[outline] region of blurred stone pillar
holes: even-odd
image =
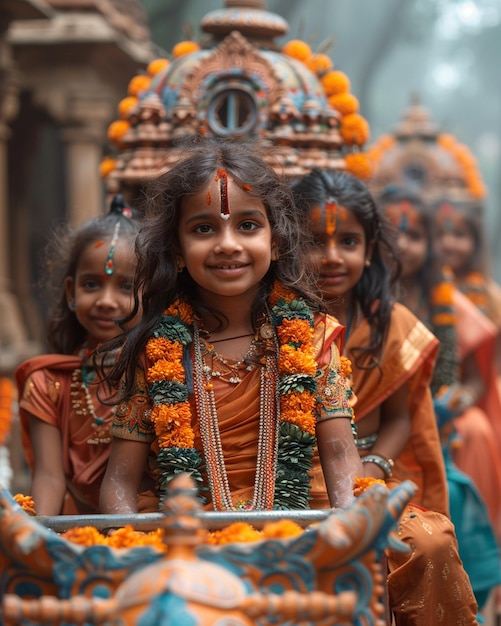
[[[100,162],[102,157],[102,133],[98,135],[87,127],[67,127],[62,132],[62,138],[66,146],[67,188],[67,218],[70,225],[77,226],[103,212],[103,187],[102,182],[98,175]]]

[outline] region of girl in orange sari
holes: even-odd
[[[483,336],[485,326],[479,313],[454,287],[451,273],[435,259],[433,240],[434,230],[432,212],[419,196],[402,188],[392,187],[386,190],[379,199],[380,208],[395,228],[402,270],[401,277],[400,300],[410,308],[440,340],[437,362],[431,382],[436,416],[441,430],[449,490],[449,502],[459,544],[460,554],[473,586],[480,609],[484,606],[491,590],[501,583],[498,549],[488,511],[494,520],[501,503],[501,458],[496,450],[495,437],[486,414],[473,404],[474,390],[479,388],[478,369],[472,354],[477,338]],[[464,327],[469,327],[470,346],[466,347],[459,338],[464,335]],[[462,437],[468,434],[458,447],[458,429]]]
[[[99,360],[99,368],[93,358],[98,345],[122,333],[116,321],[130,312],[132,305],[131,289],[135,266],[133,242],[138,230],[138,222],[131,208],[125,206],[120,198],[115,198],[109,214],[92,220],[65,234],[55,233],[48,266],[48,289],[53,298],[53,309],[49,315],[48,337],[53,353],[32,358],[21,364],[15,373],[20,399],[19,403],[23,445],[32,473],[31,495],[39,515],[82,514],[98,512],[100,484],[107,464],[111,439],[110,432],[113,408],[101,402],[97,383],[101,366],[109,369],[114,360],[113,354]]]
[[[388,553],[388,584],[390,605],[397,625],[457,624],[459,618],[464,624],[476,624],[477,607],[468,577],[462,567],[453,526],[449,519],[445,470],[429,386],[439,341],[406,307],[395,302],[391,295],[395,274],[390,269],[394,249],[385,220],[379,215],[374,200],[365,184],[346,173],[315,170],[294,185],[295,192],[304,202],[310,218],[310,227],[316,238],[315,258],[318,274],[318,283],[331,312],[345,325],[347,335],[345,353],[352,361],[354,390],[358,398],[356,416],[359,449],[366,476],[384,479],[389,486],[402,479],[412,478],[419,488],[414,503],[408,507],[399,524],[398,535],[412,547],[409,554]]]

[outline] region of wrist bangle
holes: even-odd
[[[366,455],[361,458],[362,463],[373,463],[377,465],[384,473],[387,478],[392,477],[392,469],[394,465],[394,461],[389,458],[385,458],[379,454],[375,454],[371,453],[371,454]]]

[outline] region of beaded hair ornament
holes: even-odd
[[[117,220],[114,230],[104,268],[105,274],[109,276],[113,275],[114,271],[114,256],[116,245],[118,240],[121,223]],[[131,207],[127,206],[124,201],[122,194],[117,194],[112,200],[109,213],[112,214],[120,215],[131,220],[133,213]],[[104,242],[96,242],[96,247],[102,244]]]

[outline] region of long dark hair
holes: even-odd
[[[251,312],[254,325],[258,316],[264,309],[266,299],[276,281],[293,290],[315,308],[321,307],[321,299],[315,285],[314,274],[307,252],[311,239],[306,219],[294,209],[292,192],[287,184],[260,156],[255,145],[240,141],[217,139],[197,139],[195,143],[187,147],[174,167],[146,187],[146,217],[136,242],[138,261],[136,276],[136,303],[131,318],[142,308],[141,321],[128,332],[116,366],[109,376],[110,383],[115,386],[122,378],[126,395],[132,390],[137,360],[159,320],[164,309],[178,296],[184,299],[200,314],[200,304],[196,298],[197,286],[187,271],[178,272],[177,259],[179,255],[178,226],[183,199],[196,194],[208,187],[220,168],[265,206],[272,231],[272,237],[278,249],[278,260],[273,261],[260,286],[260,290]]]
[[[387,330],[389,325],[394,298],[393,289],[399,274],[399,264],[394,253],[395,243],[391,227],[380,213],[368,188],[361,180],[346,172],[315,169],[292,185],[293,190],[303,201],[303,205],[308,209],[314,205],[323,204],[330,198],[353,213],[360,223],[365,233],[367,245],[372,244],[373,248],[370,265],[365,267],[362,275],[352,292],[352,303],[359,306],[370,327],[370,344],[363,346],[358,346],[352,351],[359,356],[357,366],[368,369],[378,366],[381,356]]]
[[[117,223],[120,223],[119,238],[127,237],[134,238],[139,230],[138,212],[134,209],[125,205],[121,196],[115,196],[111,203],[109,212],[105,215],[99,216],[88,221],[76,229],[66,225],[52,232],[44,253],[45,275],[42,287],[44,296],[48,298],[49,310],[47,325],[47,341],[51,350],[58,353],[72,354],[86,341],[87,331],[78,320],[75,314],[68,306],[65,289],[65,282],[68,277],[75,277],[80,258],[84,250],[91,244],[113,236]]]

